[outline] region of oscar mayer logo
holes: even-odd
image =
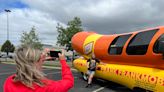
[[[89,43],[84,46],[84,53],[86,54],[90,54],[92,51],[93,46],[93,42],[91,42]]]

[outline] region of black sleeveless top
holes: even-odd
[[[87,62],[89,62],[89,66],[88,70],[93,71],[97,70],[96,69],[96,63],[98,62],[99,64],[99,60],[95,58],[91,58],[93,59],[88,59]],[[92,60],[95,60],[95,62],[92,62]]]

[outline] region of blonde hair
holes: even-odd
[[[41,52],[40,50],[31,48],[32,47],[20,47],[20,49],[19,47],[15,53],[16,70],[16,77],[15,75],[14,80],[15,82],[19,81],[28,87],[33,88],[33,83],[35,83],[40,86],[42,86],[45,84],[41,81],[44,77],[44,76],[43,72],[40,71],[37,66],[36,63],[40,60]]]

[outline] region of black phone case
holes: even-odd
[[[50,51],[50,56],[53,57],[59,57],[58,53],[61,53],[61,51]]]

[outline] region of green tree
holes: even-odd
[[[68,49],[69,50],[73,50],[71,46],[71,42],[70,44],[71,40],[71,39],[75,33],[76,34],[78,32],[83,31],[82,26],[81,28],[82,24],[82,23],[80,19],[81,18],[75,17],[73,20],[69,21],[66,28],[65,28],[58,23],[57,27],[58,35],[57,40],[57,44],[62,45],[60,46],[65,46],[65,44]]]
[[[36,28],[35,30],[35,27],[32,27],[31,31],[29,33],[27,32],[23,32],[22,37],[21,35],[21,40],[20,41],[22,46],[30,46],[34,48],[41,49],[42,49],[43,45],[42,45],[40,40],[39,40],[38,36],[35,32]]]
[[[2,52],[6,52],[8,56],[9,51],[10,52],[14,52],[15,48],[15,47],[9,40],[5,40],[7,41],[2,45],[1,50]]]

